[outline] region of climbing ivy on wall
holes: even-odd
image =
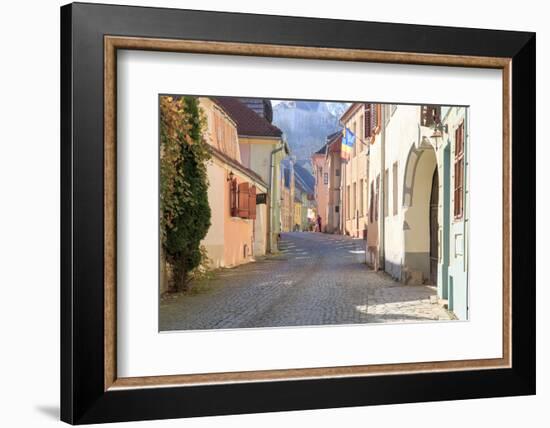
[[[208,184],[206,164],[211,155],[203,135],[206,122],[196,97],[183,97],[161,96],[160,101],[160,227],[161,242],[168,262],[171,266],[172,272],[169,289],[175,291],[187,288],[191,273],[202,264],[207,256],[200,243],[205,236],[211,224],[211,212],[208,201]]]

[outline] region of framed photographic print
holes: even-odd
[[[61,8],[61,185],[62,189],[61,420],[75,424],[535,394],[535,37],[533,33],[75,3]]]

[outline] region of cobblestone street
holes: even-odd
[[[313,325],[450,320],[452,315],[437,303],[435,287],[404,285],[384,274],[370,271],[364,263],[364,241],[343,236],[315,233],[297,232],[283,234],[279,254],[234,268],[221,270],[206,284],[201,284],[196,293],[167,295],[160,300],[160,330],[218,329]]]

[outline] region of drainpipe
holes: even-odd
[[[270,154],[270,164],[269,187],[269,194],[270,192],[268,211],[268,225],[267,229],[269,234],[268,239],[269,247],[269,251],[272,252],[273,248],[273,234],[271,229],[272,225],[272,220],[274,201],[274,193],[272,186],[274,179],[274,169],[275,167],[273,159],[275,154],[283,150],[284,148],[284,142],[282,142],[281,146],[272,150]]]
[[[379,201],[380,211],[379,223],[380,227],[380,235],[379,240],[380,244],[379,253],[379,265],[384,272],[385,270],[385,215],[386,217],[385,208],[385,201],[387,197],[386,193],[385,178],[385,139],[386,135],[385,116],[385,105],[381,105],[381,110],[381,159],[381,171],[380,175],[381,179],[381,190],[382,200]]]

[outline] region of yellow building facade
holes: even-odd
[[[356,136],[355,142],[349,159],[342,161],[340,182],[342,211],[340,218],[341,225],[340,229],[344,234],[354,237],[363,237],[367,228],[368,220],[368,207],[369,149],[371,122],[371,116],[376,115],[376,111],[370,112],[371,104],[359,103],[353,103],[341,117],[341,124]]]

